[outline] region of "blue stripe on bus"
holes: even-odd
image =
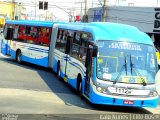
[[[84,73],[85,74],[87,73],[85,71],[78,63],[71,61],[72,60],[68,57],[64,57],[64,60],[66,60],[70,63],[72,62],[73,65],[74,63],[74,67],[76,65],[80,67]],[[67,58],[68,59],[66,59],[66,58]]]
[[[31,63],[45,67],[48,67],[48,57],[44,57],[39,59],[38,57],[38,59],[34,58],[31,58],[27,56],[23,55],[22,56],[22,60],[27,62]]]
[[[84,77],[86,74],[85,70],[83,70],[83,69],[80,65],[76,63],[71,61],[72,60],[63,59],[66,60],[72,65],[80,69],[80,70],[83,74]]]
[[[37,49],[32,48],[28,48],[28,50],[32,50],[40,52],[48,53],[48,51],[45,51]]]
[[[48,51],[48,50],[40,48],[32,47],[28,47],[30,48],[40,50],[49,52]]]

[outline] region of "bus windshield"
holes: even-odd
[[[157,70],[157,63],[155,54],[155,50],[153,46],[148,45],[144,44],[130,43],[126,42],[104,41],[98,41],[98,47],[97,66],[97,78],[102,79],[100,80],[105,80],[117,82],[132,83],[140,84],[145,82],[147,84],[154,83],[155,81],[155,77]]]

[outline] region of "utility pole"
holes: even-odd
[[[21,13],[22,3],[20,1],[18,4],[18,20],[21,20]]]
[[[36,1],[35,3],[35,21],[36,19]]]
[[[48,20],[47,16],[48,18],[47,13],[48,11],[46,9],[46,14],[45,18],[46,22]]]
[[[74,4],[79,4],[80,3],[81,5],[81,11],[80,12],[81,20],[82,22],[83,14],[82,10],[84,1],[83,2],[78,2]]]
[[[81,20],[82,18],[82,1],[81,3]]]
[[[105,22],[106,20],[106,0],[104,0],[103,9],[102,17],[102,21]]]
[[[87,22],[87,18],[86,20],[87,14],[87,0],[85,0],[85,4],[84,15],[84,22]]]
[[[12,0],[12,9],[13,13],[12,11],[13,15],[12,13],[12,19],[15,19],[15,0]]]
[[[73,13],[73,8],[69,8],[71,9],[66,9],[70,12],[67,12],[69,16],[69,22],[73,22],[73,20],[72,20],[74,15],[72,15]]]

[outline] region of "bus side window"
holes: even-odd
[[[60,36],[57,36],[56,44],[55,48],[56,46],[56,49],[60,50],[61,52],[65,53],[66,44],[67,38],[67,30],[59,30],[58,33],[59,31],[58,35]]]
[[[28,26],[26,26],[26,30],[25,33],[27,42],[33,44],[35,43],[35,39],[34,41],[35,38],[32,34],[34,27]]]
[[[62,30],[59,29],[58,32],[56,42],[55,48],[59,49],[60,45],[61,36],[62,34]]]
[[[18,40],[18,32],[19,26],[17,25],[15,25],[14,29],[13,40]]]
[[[14,29],[14,25],[8,25],[7,29],[7,33],[6,34],[5,39],[10,40],[12,40],[13,36]]]
[[[88,41],[93,41],[93,37],[91,33],[88,33],[87,36]]]
[[[79,58],[82,63],[85,64],[86,57],[88,44],[88,34],[84,32],[82,32],[81,38],[80,42],[81,41],[80,49],[79,53],[80,51],[79,55]]]
[[[42,27],[41,30],[41,42],[40,40],[41,45],[48,46],[49,46],[50,41],[51,29],[50,28],[46,28]]]
[[[71,56],[77,59],[78,59],[79,55],[80,43],[80,32],[74,32],[73,39],[73,41],[71,51]]]
[[[5,24],[4,31],[4,38],[6,38],[7,34],[8,24]]]
[[[36,30],[35,41],[34,40],[35,44],[40,44],[42,40],[42,34],[41,27],[36,27]]]
[[[70,47],[69,45],[70,49],[70,53],[69,53],[71,56],[71,52],[73,41],[74,35],[74,31],[70,30],[68,30],[67,42],[69,39],[70,43]],[[68,49],[67,46],[66,44],[66,49]]]
[[[25,26],[21,25],[19,26],[18,35],[18,39],[19,41],[23,41],[23,43],[26,39],[25,28]]]
[[[31,30],[31,27],[30,26],[26,26],[25,34],[30,34]]]
[[[50,45],[51,37],[52,29],[50,28],[46,28],[45,38],[44,41],[44,45],[50,46],[48,45]]]

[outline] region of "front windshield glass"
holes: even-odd
[[[149,83],[154,83],[155,81],[155,77],[157,70],[157,66],[155,54],[155,49],[151,46],[143,44],[132,43],[112,41],[98,41],[98,51],[99,49],[97,60],[97,77],[102,80],[107,80],[116,82],[135,83],[144,83],[142,82]]]

